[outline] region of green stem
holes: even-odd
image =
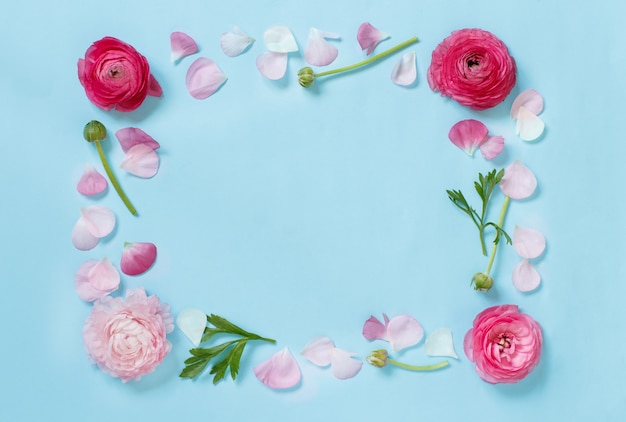
[[[494,242],[491,254],[485,274],[487,276],[489,276],[491,270],[494,262],[498,246],[500,242]],[[510,197],[506,196],[500,213],[498,224],[499,227],[503,227],[503,224],[505,217],[510,201]]]
[[[103,149],[99,140],[92,141],[96,146],[99,155],[104,168],[110,180],[116,191],[132,215],[138,215],[136,210],[122,189],[109,164],[104,153]]]
[[[395,46],[387,50],[355,64],[347,66],[332,70],[317,73],[313,75],[316,78],[320,77],[339,73],[353,70],[357,68],[361,67],[392,54],[408,46],[418,42],[418,37],[415,36],[402,43]]]
[[[414,371],[427,371],[439,369],[444,367],[449,364],[448,360],[443,361],[439,363],[431,365],[419,366],[405,364],[392,359],[387,358],[386,363],[392,364],[401,368]]]
[[[276,340],[268,338],[257,336],[256,336],[248,338],[251,340],[256,340],[265,341],[274,344],[276,344]]]

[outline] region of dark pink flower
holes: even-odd
[[[129,44],[112,37],[104,37],[91,45],[87,50],[84,58],[78,59],[78,77],[90,101],[101,109],[108,110],[115,109],[122,112],[128,112],[134,110],[140,106],[148,95],[161,96],[162,92],[161,87],[151,74],[147,59]]]
[[[487,308],[475,317],[472,328],[466,333],[464,340],[464,350],[469,360],[475,363],[477,372],[482,379],[490,383],[515,383],[526,377],[539,363],[542,345],[542,338],[541,327],[536,321],[526,314],[520,313],[517,305],[502,305]]]
[[[479,29],[463,29],[454,32],[436,47],[432,54],[432,60],[427,75],[429,85],[433,91],[439,91],[442,96],[448,96],[461,104],[477,110],[481,110],[493,107],[502,102],[511,91],[516,82],[516,61],[511,57],[505,44],[492,33]]]

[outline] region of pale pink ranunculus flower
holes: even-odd
[[[526,377],[538,364],[540,360],[542,344],[542,334],[540,325],[528,315],[520,312],[517,305],[501,305],[488,308],[478,314],[474,319],[473,326],[466,334],[464,340],[464,350],[469,360],[475,363],[476,371],[483,380],[490,383],[515,383]]]
[[[156,295],[147,296],[144,288],[127,291],[126,298],[106,296],[94,302],[93,310],[83,326],[83,341],[90,362],[96,364],[104,372],[125,382],[139,380],[142,376],[154,371],[171,349],[171,344],[165,337],[174,329],[174,321],[167,304],[163,304]]]
[[[427,73],[427,79],[431,90],[440,92],[442,96],[448,96],[461,104],[477,110],[484,110],[495,106],[503,102],[516,83],[516,63],[503,42],[490,32],[479,29],[462,29],[453,32],[436,47],[432,54],[432,61]]]

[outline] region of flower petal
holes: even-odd
[[[157,153],[150,147],[144,144],[137,144],[129,149],[120,166],[124,170],[138,177],[145,178],[153,177],[157,173],[159,165],[159,158]]]
[[[94,237],[101,238],[107,236],[113,231],[116,222],[115,215],[110,209],[102,206],[89,206],[81,208],[81,219],[83,219],[87,229]]]
[[[388,340],[387,333],[387,329],[385,325],[372,315],[368,320],[364,323],[362,331],[364,338],[370,341],[378,339],[383,340]]]
[[[444,356],[458,359],[458,355],[455,353],[451,330],[448,328],[439,328],[427,336],[425,343],[425,352],[430,356]]]
[[[362,367],[362,361],[353,359],[354,353],[349,352],[333,347],[331,355],[331,365],[332,371],[335,377],[341,380],[349,379],[357,375]]]
[[[235,57],[246,51],[256,40],[245,33],[238,26],[234,26],[232,31],[223,33],[220,37],[220,46],[225,54],[230,57]]]
[[[530,259],[538,257],[544,252],[546,245],[546,241],[543,234],[535,230],[522,227],[516,225],[513,236],[513,246],[518,255],[519,255],[523,258]]]
[[[298,51],[298,47],[295,39],[291,31],[287,26],[281,25],[276,25],[267,29],[264,33],[264,40],[266,48],[271,52],[286,53]]]
[[[161,97],[162,95],[162,89],[160,85],[156,79],[152,74],[149,75],[148,86],[147,94],[148,96]]]
[[[78,219],[73,228],[71,236],[72,244],[78,249],[84,251],[93,249],[99,242],[99,237],[93,235],[88,228],[87,222],[82,217]]]
[[[108,290],[112,291],[118,288],[120,281],[120,276],[118,271],[112,264],[108,258],[104,258],[98,262],[89,270],[88,277],[90,284],[95,288],[99,290]]]
[[[448,137],[455,145],[467,153],[468,155],[473,156],[476,149],[485,142],[488,135],[488,129],[482,122],[472,119],[468,119],[457,122],[450,130]]]
[[[316,66],[325,66],[333,62],[336,58],[338,54],[338,49],[325,40],[328,39],[337,39],[341,38],[338,34],[320,31],[316,28],[310,28],[307,46],[305,50],[304,57],[309,64]]]
[[[120,281],[120,277],[118,272],[112,265],[108,259],[104,258],[102,261],[93,260],[89,260],[83,263],[76,272],[74,278],[74,284],[76,292],[81,299],[85,301],[92,302],[105,296],[118,289]]]
[[[148,242],[127,242],[124,244],[124,248],[121,259],[120,266],[123,273],[129,275],[139,275],[144,273],[152,266],[156,259],[157,251],[156,245]]]
[[[270,388],[279,389],[284,389],[293,387],[299,383],[301,378],[301,374],[300,369],[295,359],[290,352],[288,348],[287,347],[275,354],[269,359],[254,367],[253,371],[258,379]]]
[[[537,181],[534,174],[518,160],[516,160],[505,169],[505,173],[499,184],[501,191],[507,196],[513,199],[523,199],[532,195],[536,189]]]
[[[390,36],[379,30],[373,26],[369,22],[365,22],[360,25],[357,32],[357,40],[362,50],[367,49],[367,55],[371,54],[379,43],[386,39]]]
[[[540,118],[524,107],[523,106],[519,108],[519,112],[517,116],[516,132],[523,141],[533,141],[540,137],[545,128],[545,123]]]
[[[542,96],[536,90],[532,89],[527,89],[519,94],[513,102],[511,108],[510,115],[512,119],[517,119],[519,113],[520,107],[524,107],[527,110],[533,114],[537,115],[541,113],[544,105]]]
[[[491,160],[497,156],[503,151],[504,147],[504,138],[500,136],[487,136],[487,137],[480,147],[481,153],[486,160]]]
[[[407,315],[399,315],[399,316],[392,317],[387,326],[387,332],[390,343],[394,351],[399,351],[419,343],[425,334],[422,327],[416,319]]]
[[[401,86],[408,86],[414,83],[417,77],[416,64],[416,55],[415,51],[404,53],[398,62],[396,62],[392,71],[391,78],[392,82]]]
[[[194,39],[188,35],[182,32],[172,32],[170,36],[171,52],[171,61],[175,62],[187,56],[194,54],[198,52],[198,47]]]
[[[212,95],[226,82],[227,78],[215,62],[207,58],[200,57],[191,64],[186,75],[186,87],[191,96],[197,99],[205,99]]]
[[[268,79],[275,80],[281,79],[286,73],[288,57],[287,53],[268,52],[264,52],[257,57],[256,62],[257,67],[261,74]]]
[[[144,131],[138,128],[132,127],[128,127],[118,130],[115,134],[116,138],[117,138],[124,153],[128,153],[129,149],[138,144],[143,144],[149,147],[154,150],[160,148],[160,144]]]
[[[103,192],[107,187],[108,182],[102,175],[89,164],[87,164],[83,173],[77,185],[77,191],[85,196],[89,196],[96,195]]]
[[[540,284],[541,278],[537,271],[528,260],[524,259],[514,268],[512,276],[512,281],[515,288],[522,292],[528,292],[537,288]]]
[[[333,340],[326,336],[319,336],[312,339],[304,348],[301,353],[307,360],[318,366],[328,366],[331,362],[331,357],[334,346]]]
[[[176,321],[177,326],[196,348],[200,343],[207,324],[207,315],[201,310],[193,308],[185,308],[178,315]]]

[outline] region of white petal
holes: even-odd
[[[281,25],[276,25],[267,29],[264,34],[264,41],[267,49],[272,52],[282,53],[286,53],[298,51],[298,47],[294,37],[291,31],[287,26]]]
[[[402,86],[408,86],[414,83],[417,75],[416,70],[416,55],[415,51],[404,53],[398,62],[394,66],[391,76],[393,83]]]
[[[519,94],[513,102],[511,108],[511,112],[510,114],[512,119],[518,119],[519,110],[522,106],[535,115],[539,115],[543,109],[543,98],[536,90],[532,89],[527,89]]]
[[[113,231],[116,222],[115,215],[109,208],[101,206],[90,206],[81,208],[81,214],[87,229],[94,236],[100,238],[107,236]]]
[[[159,158],[157,153],[150,147],[144,144],[137,144],[128,150],[128,151],[120,166],[124,170],[138,177],[145,178],[153,177],[157,173],[159,165]]]
[[[534,290],[539,286],[541,279],[540,275],[528,260],[524,259],[515,267],[512,276],[513,285],[521,292],[528,292]]]
[[[207,316],[203,311],[193,308],[188,308],[181,311],[178,315],[176,322],[178,327],[192,343],[196,347],[198,347],[201,341],[207,322]]]
[[[323,336],[318,336],[311,340],[300,353],[308,360],[318,366],[328,366],[331,362],[331,357],[334,347],[334,343],[329,337]]]
[[[99,237],[93,235],[89,230],[86,222],[82,217],[77,220],[74,226],[71,234],[72,244],[78,249],[84,251],[93,249],[99,242]]]
[[[230,57],[235,57],[246,51],[255,41],[255,39],[251,37],[241,30],[238,26],[234,26],[232,32],[223,33],[220,38],[220,46],[225,54]]]
[[[518,255],[519,255],[523,258],[530,259],[538,257],[544,252],[546,245],[546,241],[543,234],[535,230],[518,226],[516,225],[513,236],[513,246]]]
[[[273,80],[277,80],[282,78],[286,73],[288,58],[287,53],[265,52],[258,56],[256,61],[257,67],[261,74],[267,78]]]
[[[304,53],[305,59],[309,64],[316,66],[325,66],[333,62],[336,58],[338,54],[338,49],[327,41],[326,38],[335,39],[340,38],[338,34],[330,33],[321,31],[315,28],[310,28],[308,43]]]
[[[458,355],[455,353],[451,330],[448,328],[439,328],[431,333],[426,339],[425,344],[425,352],[430,356],[444,356],[458,359]]]
[[[362,361],[353,359],[354,353],[349,352],[333,347],[331,355],[331,368],[335,377],[341,380],[352,378],[358,374],[362,367]]]
[[[516,132],[523,141],[533,141],[540,137],[545,128],[545,123],[537,116],[521,105],[517,118]]]

